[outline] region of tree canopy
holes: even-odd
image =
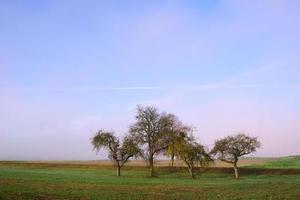
[[[114,161],[114,163],[117,168],[117,176],[120,176],[120,170],[122,167],[130,158],[135,157],[139,154],[140,151],[137,144],[131,136],[126,136],[123,141],[122,145],[121,146],[120,141],[116,136],[115,137],[113,132],[106,131],[102,130],[99,130],[94,136],[91,141],[95,151],[99,152],[101,148],[105,148],[108,150],[109,154],[109,158]]]
[[[191,178],[194,178],[194,170],[196,166],[200,165],[201,167],[206,166],[208,166],[210,162],[213,162],[213,160],[210,156],[208,152],[206,151],[204,146],[196,142],[194,138],[191,134],[189,135],[186,133],[183,138],[182,134],[175,140],[174,145],[174,149],[175,155],[185,163],[188,169]]]
[[[130,126],[130,131],[131,135],[138,143],[143,151],[141,151],[141,154],[144,159],[147,160],[150,168],[150,176],[154,176],[154,157],[161,152],[166,149],[171,139],[170,134],[172,127],[173,123],[172,119],[173,119],[172,115],[167,115],[169,114],[159,112],[157,108],[152,106],[148,106],[144,107],[139,105],[137,108],[137,112],[135,118],[136,122]]]
[[[238,133],[240,134],[224,137],[226,138],[220,139],[215,141],[215,145],[211,151],[212,154],[218,156],[216,157],[222,161],[233,164],[236,178],[239,178],[238,170],[237,168],[237,164],[239,157],[249,154],[256,151],[261,145],[261,144],[256,137],[251,137],[243,133]]]

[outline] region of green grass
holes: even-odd
[[[233,179],[232,171],[224,170],[208,170],[207,172],[198,174],[196,180],[191,180],[184,169],[178,168],[174,174],[166,167],[156,169],[158,173],[158,178],[149,178],[147,169],[143,167],[128,167],[122,171],[122,177],[116,177],[114,169],[107,167],[101,167],[77,166],[32,164],[16,163],[0,163],[0,199],[107,199],[153,199],[157,200],[162,199],[166,200],[169,199],[300,199],[300,171],[295,170],[287,174],[288,170],[283,171],[277,170],[279,175],[273,175],[273,173],[249,173],[252,169],[241,169],[241,179],[237,180]]]
[[[268,162],[263,164],[256,164],[249,166],[252,167],[268,168],[272,168],[289,169],[300,169],[300,156],[290,156],[286,157],[282,157],[277,159],[273,161]]]

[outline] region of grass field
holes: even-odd
[[[250,166],[252,167],[269,168],[275,168],[286,169],[293,168],[291,169],[300,168],[300,156],[287,156],[289,157],[285,157],[271,160],[269,162],[261,163],[255,163]]]
[[[180,167],[176,167],[176,172],[171,172],[166,161],[158,163],[156,170],[158,173],[158,178],[149,178],[147,169],[139,162],[134,162],[122,170],[122,177],[116,177],[114,168],[110,167],[109,162],[78,162],[0,162],[0,199],[113,199],[153,199],[157,200],[162,199],[262,199],[300,199],[300,170],[296,160],[300,157],[290,157],[286,158],[266,160],[260,159],[255,166],[250,162],[251,167],[241,167],[241,180],[233,179],[232,169],[224,167],[217,166],[200,171],[194,181],[190,179],[184,168]],[[277,163],[282,162],[286,159],[282,167]]]

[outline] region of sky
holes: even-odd
[[[263,145],[253,156],[273,156],[300,155],[300,0],[262,0],[169,1],[140,1],[56,0],[42,1],[0,0],[0,160],[91,160],[108,158],[106,152],[102,150],[99,155],[94,152],[89,140],[98,129],[112,130],[121,138],[127,133],[129,125],[133,123],[137,104],[157,106],[161,111],[174,113],[185,123],[194,127],[197,140],[210,149],[215,140],[239,132],[244,132],[252,136],[257,136]]]

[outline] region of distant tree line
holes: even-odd
[[[235,172],[235,178],[239,178],[237,164],[240,157],[256,151],[261,145],[256,137],[251,137],[243,133],[241,133],[216,140],[211,152],[201,144],[197,142],[193,134],[193,128],[184,124],[173,114],[161,112],[154,106],[148,106],[144,107],[139,105],[135,117],[135,123],[129,126],[129,132],[124,138],[122,142],[116,137],[112,131],[99,130],[91,139],[92,144],[97,153],[102,148],[106,148],[109,153],[109,158],[113,161],[117,171],[117,176],[121,176],[121,169],[128,160],[132,158],[142,158],[147,161],[151,177],[155,177],[154,164],[155,157],[161,154],[168,156],[171,160],[171,167],[173,168],[175,158],[183,161],[187,168],[191,178],[195,177],[194,173],[196,166],[204,167],[212,163],[217,159],[232,164]]]

